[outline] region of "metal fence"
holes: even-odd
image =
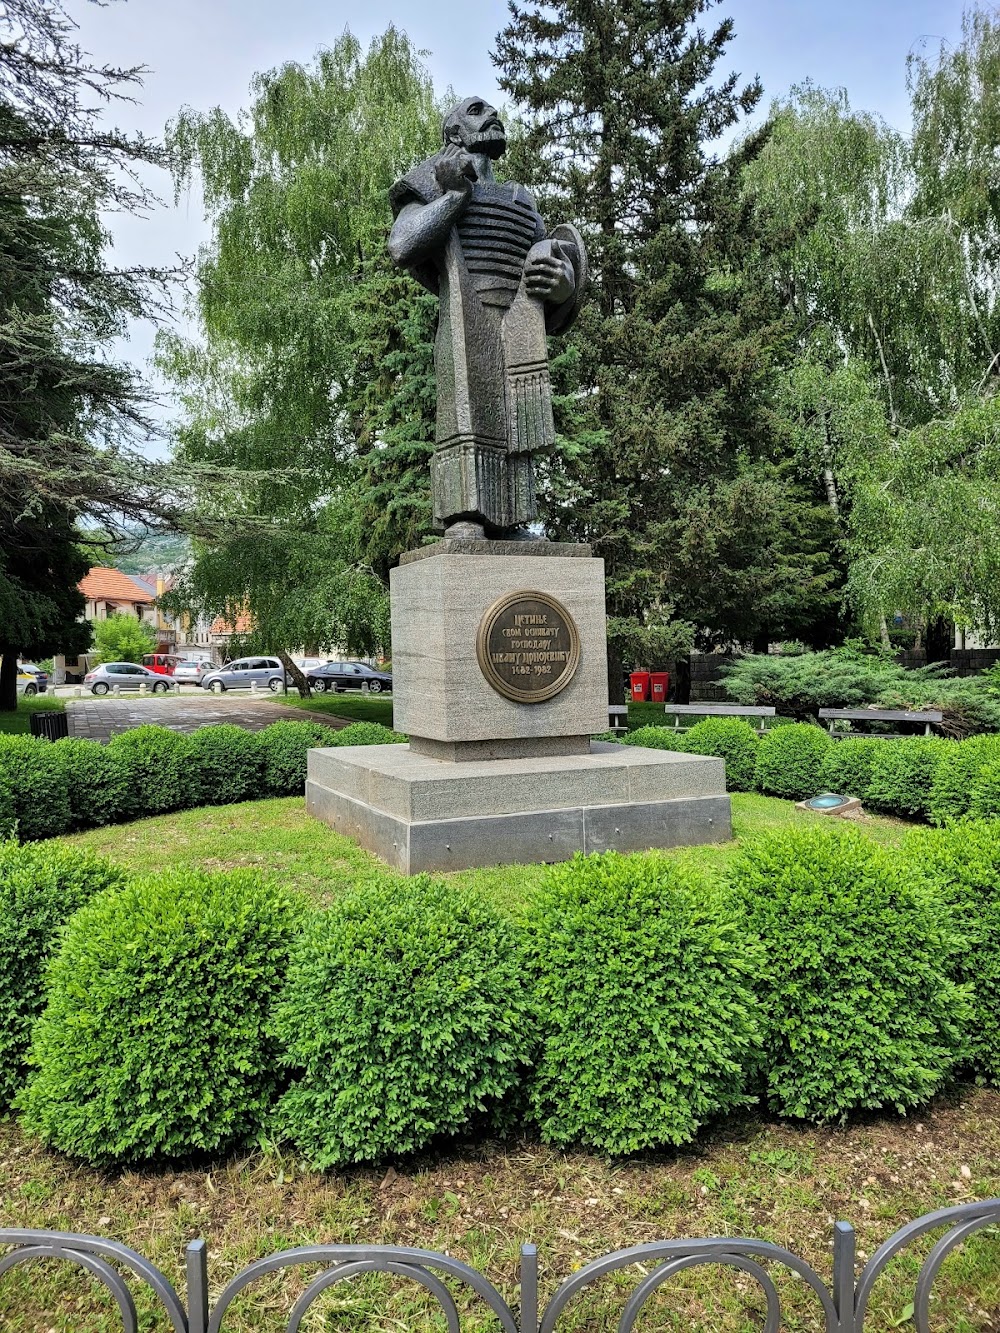
[[[874,1253],[856,1281],[855,1234],[850,1224],[837,1223],[834,1230],[832,1290],[808,1264],[783,1247],[742,1237],[655,1242],[622,1249],[589,1263],[562,1283],[543,1311],[539,1309],[537,1251],[531,1244],[521,1249],[519,1301],[514,1308],[481,1273],[443,1253],[391,1246],[315,1245],[279,1252],[250,1265],[223,1288],[213,1305],[210,1301],[206,1244],[200,1239],[187,1246],[187,1307],[162,1273],[130,1248],[116,1242],[75,1234],[36,1230],[0,1229],[0,1279],[13,1268],[40,1259],[59,1259],[79,1267],[104,1286],[117,1305],[124,1333],[138,1333],[139,1323],[132,1286],[144,1285],[159,1304],[162,1326],[176,1333],[225,1333],[233,1324],[230,1312],[236,1298],[269,1275],[299,1268],[319,1268],[300,1294],[287,1317],[284,1333],[300,1333],[305,1316],[319,1299],[337,1284],[361,1274],[381,1273],[412,1281],[429,1293],[450,1333],[461,1333],[461,1317],[449,1283],[474,1291],[506,1333],[557,1333],[563,1313],[589,1285],[606,1276],[636,1266],[640,1275],[617,1320],[617,1333],[631,1333],[651,1297],[678,1274],[707,1264],[736,1270],[756,1281],[767,1305],[763,1333],[777,1333],[782,1325],[781,1298],[766,1265],[781,1265],[811,1287],[825,1333],[864,1333],[872,1287],[888,1263],[911,1243],[938,1230],[943,1232],[922,1263],[912,1296],[912,1323],[920,1333],[930,1333],[931,1294],[945,1259],[977,1232],[1000,1225],[1000,1199],[932,1212],[899,1230]]]

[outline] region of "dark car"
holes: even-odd
[[[323,666],[313,669],[305,674],[310,687],[318,693],[328,692],[340,692],[350,689],[361,689],[365,682],[370,693],[378,693],[392,690],[392,673],[379,671],[364,663],[354,662],[329,662]]]

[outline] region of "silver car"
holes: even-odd
[[[255,684],[260,688],[267,688],[276,693],[282,689],[285,683],[285,671],[279,659],[272,657],[246,657],[229,663],[204,675],[200,681],[202,688],[218,693],[231,689],[249,689]]]
[[[174,666],[173,679],[178,682],[182,682],[196,685],[200,684],[205,674],[212,670],[212,662],[194,659],[183,659]]]
[[[170,680],[136,663],[106,663],[85,674],[84,683],[96,695],[106,695],[116,686],[123,690],[138,690],[143,683],[154,693],[167,693],[170,688]]]

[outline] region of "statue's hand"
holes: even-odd
[[[553,243],[552,254],[540,253],[529,258],[525,268],[525,281],[528,293],[533,297],[553,305],[560,305],[571,297],[575,288],[575,274],[572,265],[557,251],[557,243]]]
[[[444,157],[435,165],[434,171],[437,180],[443,191],[463,194],[467,197],[471,195],[473,186],[478,179],[475,166],[469,154],[462,152]]]

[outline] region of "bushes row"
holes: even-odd
[[[743,848],[720,883],[662,854],[584,857],[551,869],[526,921],[515,925],[465,889],[384,874],[320,912],[254,875],[182,872],[127,884],[113,868],[73,852],[9,846],[0,857],[0,1052],[27,1129],[64,1151],[102,1165],[174,1159],[270,1137],[287,1142],[319,1168],[375,1160],[423,1148],[442,1135],[531,1123],[545,1141],[621,1154],[688,1142],[705,1122],[760,1097],[778,1114],[819,1122],[922,1104],[958,1072],[1000,1081],[1000,823],[915,831],[899,854],[886,851],[849,824],[817,824],[763,836]]]
[[[142,726],[116,736],[106,745],[84,739],[66,739],[53,743],[27,736],[0,736],[0,838],[16,833],[24,842],[62,835],[67,832],[205,804],[225,804],[268,796],[302,794],[305,785],[308,749],[319,746],[383,744],[403,739],[379,724],[360,722],[336,731],[318,722],[279,721],[256,733],[228,724],[205,727],[188,736],[159,726]]]
[[[827,732],[814,725],[799,723],[775,726],[762,737],[740,718],[706,719],[686,732],[651,725],[631,732],[622,743],[724,758],[729,791],[754,791],[799,801],[827,791],[854,796],[883,813],[927,821],[939,825],[970,815],[982,819],[1000,817],[1000,735],[981,735],[959,742],[932,737],[832,739]]]

